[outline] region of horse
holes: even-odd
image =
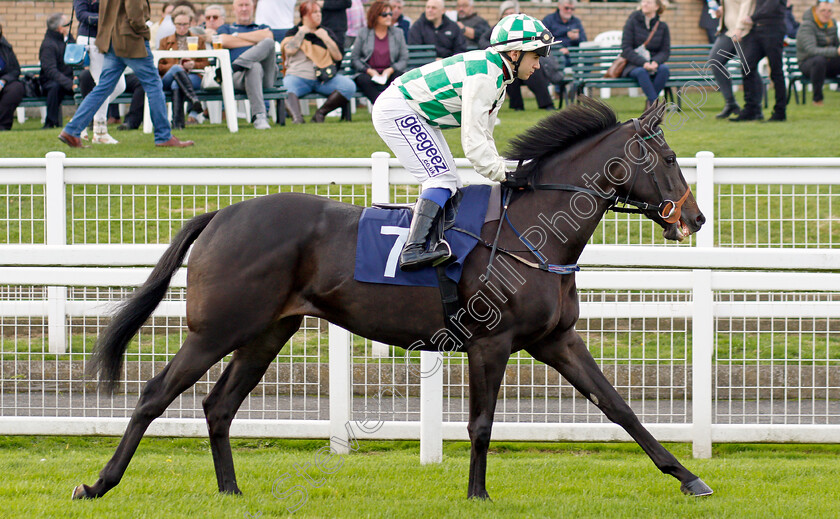
[[[98,375],[101,390],[112,391],[119,380],[122,358],[130,340],[164,297],[173,274],[182,264],[190,246],[187,281],[187,335],[180,349],[159,373],[145,384],[121,441],[94,484],[75,486],[72,498],[99,498],[119,483],[148,425],[219,360],[232,353],[232,359],[202,403],[220,493],[239,494],[228,432],[235,413],[306,316],[322,318],[369,339],[409,349],[436,350],[427,340],[444,327],[444,312],[437,288],[370,284],[354,281],[354,260],[361,207],[306,194],[282,193],[248,200],[191,219],[179,231],[143,285],[124,301],[100,336],[90,361],[91,375]],[[555,369],[602,412],[629,433],[661,472],[677,478],[684,493],[697,496],[712,494],[712,489],[686,468],[650,434],[601,371],[574,327],[580,313],[573,268],[556,269],[574,264],[607,209],[638,211],[661,226],[666,239],[681,240],[700,229],[705,220],[660,129],[667,105],[655,104],[638,118],[621,124],[608,105],[583,97],[579,103],[549,116],[511,142],[508,158],[519,161],[518,174],[527,175],[531,189],[506,190],[504,217],[482,225],[480,243],[466,258],[457,292],[467,311],[459,312],[459,323],[469,367],[469,435],[471,446],[467,498],[489,499],[485,483],[488,449],[500,385],[510,356],[521,350]],[[496,296],[499,312],[479,311],[476,295]],[[538,261],[522,258],[530,252]]]

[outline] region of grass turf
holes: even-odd
[[[689,469],[700,476],[716,491],[708,498],[693,498],[681,495],[678,481],[659,472],[635,444],[588,444],[500,443],[491,445],[487,484],[493,502],[470,501],[465,498],[469,463],[469,445],[462,442],[445,443],[443,463],[420,466],[417,442],[362,442],[360,451],[341,458],[341,464],[332,474],[322,475],[316,467],[316,453],[327,441],[239,440],[232,442],[242,496],[218,495],[207,439],[144,439],[121,484],[100,500],[70,502],[70,491],[78,483],[92,484],[99,470],[113,453],[117,439],[100,438],[0,437],[0,469],[6,476],[0,486],[0,499],[4,517],[191,517],[281,517],[290,515],[287,509],[299,504],[294,517],[645,517],[810,517],[834,517],[840,501],[836,480],[840,475],[840,446],[717,445],[712,460],[690,460],[690,445],[679,444],[667,446]],[[315,488],[294,472],[297,464],[321,487]]]
[[[151,135],[136,131],[119,132],[111,126],[111,134],[121,141],[120,145],[96,145],[88,149],[71,149],[57,140],[58,130],[40,130],[40,122],[34,118],[22,125],[14,124],[12,131],[0,133],[0,157],[44,157],[48,151],[63,151],[70,157],[367,157],[374,151],[388,151],[370,124],[370,117],[367,109],[359,109],[350,124],[331,117],[323,124],[274,126],[269,131],[258,131],[240,119],[240,133],[231,134],[223,124],[192,126],[174,133],[180,138],[196,140],[196,147],[181,149],[156,149]],[[717,156],[738,157],[805,157],[810,156],[831,157],[840,155],[840,142],[832,138],[836,131],[840,96],[837,92],[826,91],[825,106],[789,104],[786,123],[732,123],[715,119],[714,115],[722,109],[723,101],[719,94],[710,91],[705,93],[705,99],[698,93],[686,97],[681,116],[674,115],[667,120],[666,139],[679,157],[689,157],[702,150],[713,151]],[[503,152],[509,140],[534,124],[548,113],[535,109],[534,99],[526,99],[526,111],[513,111],[505,107],[500,112],[501,125],[496,128],[494,134],[499,150]],[[644,104],[644,98],[613,97],[605,101],[616,110],[621,121],[638,116]],[[458,129],[444,132],[455,157],[463,157]]]

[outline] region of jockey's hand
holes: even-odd
[[[505,180],[501,182],[502,186],[512,189],[524,189],[530,186],[529,180],[527,176],[521,175],[518,176],[515,171],[507,171]]]

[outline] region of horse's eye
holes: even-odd
[[[674,155],[670,155],[664,158],[665,162],[665,163],[670,166],[676,164],[676,156]]]

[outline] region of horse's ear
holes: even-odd
[[[653,128],[660,124],[668,107],[668,103],[661,102],[658,98],[649,108],[644,111],[640,118],[644,123],[644,127]]]

